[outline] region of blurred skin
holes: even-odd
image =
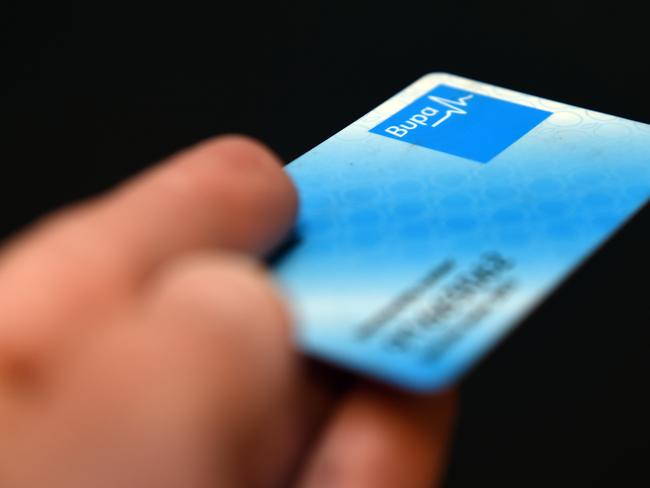
[[[305,487],[429,487],[439,483],[454,410],[453,393],[418,398],[375,385],[351,382],[308,364],[292,347],[291,316],[258,260],[283,239],[292,225],[297,205],[296,193],[272,152],[244,137],[222,137],[186,150],[103,196],[52,215],[5,246],[0,257],[0,484],[3,488],[138,487],[294,486]]]

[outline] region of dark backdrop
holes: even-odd
[[[631,2],[608,2],[603,8],[591,2],[533,2],[502,6],[494,2],[312,2],[305,0],[290,2],[213,2],[210,9],[182,1],[173,6],[106,3],[68,9],[56,3],[44,8],[27,2],[3,7],[0,22],[3,48],[2,76],[8,84],[2,92],[3,141],[0,236],[6,236],[48,210],[106,188],[176,150],[213,134],[236,131],[252,134],[267,142],[288,161],[348,124],[424,73],[446,71],[556,100],[650,123],[650,68],[646,19]],[[649,431],[645,411],[650,409],[642,393],[650,372],[647,294],[639,285],[647,275],[644,248],[650,248],[647,218],[600,256],[596,266],[578,274],[555,299],[465,382],[460,419],[447,482],[449,486],[572,486],[616,485],[638,474],[644,475]]]

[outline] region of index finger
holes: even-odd
[[[117,296],[126,296],[162,264],[186,253],[202,249],[222,248],[256,254],[264,253],[275,245],[291,227],[298,202],[295,189],[274,155],[261,144],[240,135],[215,138],[184,151],[103,196],[53,215],[11,243],[0,256],[0,307],[3,311],[4,327],[0,334],[34,336],[34,330],[48,327],[47,317],[79,317],[80,313],[114,306]]]
[[[53,216],[12,246],[42,264],[43,260],[56,260],[67,265],[84,265],[83,259],[89,255],[96,263],[109,261],[111,269],[117,267],[133,276],[147,271],[161,262],[192,250],[219,247],[253,253],[264,253],[274,246],[287,232],[293,221],[297,204],[296,191],[273,153],[259,143],[242,136],[228,136],[213,139],[182,152],[105,195]]]

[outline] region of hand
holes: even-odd
[[[275,246],[291,228],[297,204],[296,192],[273,155],[257,143],[241,137],[223,137],[181,153],[108,194],[52,215],[9,243],[0,256],[0,486],[8,488],[57,487],[110,488],[251,486],[422,487],[434,485],[440,478],[454,407],[453,394],[418,398],[361,382],[345,390],[317,374],[292,346],[290,315],[257,258]]]

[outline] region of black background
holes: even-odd
[[[0,236],[6,236],[55,207],[103,190],[176,150],[210,135],[233,131],[249,133],[268,143],[287,161],[298,156],[426,72],[445,71],[564,102],[650,123],[650,68],[646,19],[632,2],[522,2],[514,5],[491,2],[394,2],[213,2],[210,8],[185,2],[170,6],[109,3],[69,8],[56,4],[45,8],[26,2],[3,7],[0,23],[3,47],[2,75],[7,85],[2,94],[3,141]],[[591,266],[582,272],[464,384],[462,406],[447,486],[576,486],[615,485],[644,474],[650,430],[644,414],[650,407],[642,394],[650,374],[647,293],[642,286],[648,271],[643,249],[650,248],[647,217],[604,251]]]

